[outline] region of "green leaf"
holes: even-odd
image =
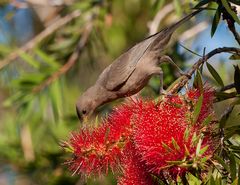
[[[201,185],[202,183],[202,181],[196,177],[189,173],[188,172],[187,177],[188,183],[191,185]]]
[[[230,162],[229,166],[230,164],[230,173],[232,180],[235,180],[237,176],[237,172],[236,161],[233,153],[231,151],[229,158]]]
[[[187,157],[191,155],[186,145],[184,143],[185,153],[185,154]]]
[[[234,67],[235,72],[234,73],[234,83],[237,93],[240,94],[240,70],[238,66],[239,65],[233,65]]]
[[[209,124],[212,120],[213,116],[214,115],[210,114],[203,120],[202,124],[205,126],[209,125]]]
[[[224,100],[235,97],[237,97],[237,93],[235,92],[228,93],[226,92],[216,92],[216,97],[219,101]]]
[[[203,0],[199,2],[194,8],[199,8],[211,2],[213,0]]]
[[[198,89],[199,89],[202,94],[203,90],[203,85],[202,76],[199,70],[197,70],[196,75],[194,79],[193,86]]]
[[[228,0],[233,3],[233,4],[240,5],[240,0]]]
[[[184,132],[184,141],[188,141],[190,132],[188,127],[187,127]]]
[[[4,107],[10,107],[14,104],[16,104],[14,103],[23,97],[23,96],[22,92],[19,91],[15,93],[4,101],[3,104]]]
[[[180,0],[174,0],[174,3],[175,9],[178,15],[181,15],[182,13],[182,4]]]
[[[202,142],[202,138],[200,137],[198,141],[198,143],[196,149],[196,156],[202,155],[200,153]]]
[[[234,107],[232,106],[230,107],[228,107],[226,112],[224,112],[223,117],[222,115],[221,119],[219,123],[219,127],[221,128],[224,128],[226,125],[228,119],[233,110]]]
[[[203,101],[203,95],[201,94],[197,102],[194,106],[193,115],[193,124],[195,124],[197,122],[199,115],[200,114]]]
[[[214,66],[210,65],[207,61],[206,64],[209,71],[218,84],[222,87],[224,87],[224,84],[220,76],[217,72],[213,67]]]
[[[51,51],[57,51],[66,50],[70,48],[72,48],[73,45],[76,44],[77,40],[78,42],[79,36],[75,36],[73,37],[72,37],[68,39],[66,39],[60,42],[56,42],[56,43],[50,45],[49,48]]]
[[[61,89],[60,86],[59,81],[55,81],[50,87],[50,96],[52,104],[52,107],[55,119],[58,121],[62,114],[62,103],[61,105],[62,99]]]
[[[215,181],[212,175],[211,176],[209,181],[209,185],[215,185]]]
[[[207,150],[209,146],[207,144],[206,146],[202,148],[199,152],[200,155],[203,155]]]
[[[239,180],[238,182],[239,178],[236,178],[231,185],[239,185]]]
[[[172,138],[172,143],[174,147],[177,151],[180,151],[180,147],[179,146],[173,137]]]
[[[238,54],[234,54],[230,56],[229,59],[232,60],[240,60],[240,55]]]
[[[235,21],[239,24],[240,24],[240,20],[239,20],[237,15],[236,14],[231,8],[227,0],[221,0],[221,1],[223,5],[227,11]]]
[[[12,50],[10,47],[9,47],[3,44],[0,44],[0,54],[5,54],[3,55],[10,54]]]
[[[43,61],[44,62],[48,64],[50,66],[56,69],[60,67],[60,66],[54,58],[48,55],[38,48],[37,47],[34,51]]]
[[[212,38],[218,26],[221,16],[221,6],[218,6],[218,7],[216,11],[212,22],[211,32],[211,36]]]
[[[26,53],[22,52],[20,52],[19,55],[24,61],[36,69],[39,69],[40,65],[38,61],[37,61],[30,55]]]
[[[38,73],[30,73],[22,75],[19,79],[16,79],[12,81],[12,85],[17,87],[19,88],[23,87],[24,88],[25,86],[29,86],[33,87],[31,86],[41,83],[45,78],[44,74]]]
[[[168,145],[163,142],[162,143],[163,148],[164,147],[166,151],[170,152],[174,152],[174,150],[168,146]]]
[[[221,157],[220,157],[216,155],[214,157],[219,163],[220,165],[221,163],[222,167],[230,173],[230,170],[228,166]]]

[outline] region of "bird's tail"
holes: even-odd
[[[171,37],[171,36],[176,29],[184,23],[190,19],[195,15],[202,11],[204,9],[198,9],[185,17],[179,21],[166,28],[165,28],[157,33],[148,38],[152,40],[150,46],[149,44],[149,49],[159,51],[160,49],[164,49],[167,44],[169,41]]]
[[[167,33],[172,33],[181,25],[190,19],[197,14],[203,10],[204,9],[199,9],[195,11],[186,16],[179,21],[173,24],[167,28],[165,29],[169,32]]]

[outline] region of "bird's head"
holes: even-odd
[[[97,100],[96,102],[96,97],[95,90],[91,88],[88,89],[88,90],[81,95],[76,104],[76,109],[79,120],[81,121],[91,115],[94,111],[98,105]]]

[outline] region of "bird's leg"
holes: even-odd
[[[160,63],[167,62],[171,64],[178,69],[179,73],[183,76],[184,75],[188,77],[188,78],[192,78],[190,77],[189,76],[189,75],[183,72],[178,66],[178,64],[177,66],[175,62],[173,62],[173,61],[169,56],[165,55],[163,55],[162,57],[161,55],[160,62]]]
[[[153,74],[159,75],[160,79],[160,85],[159,94],[162,95],[166,95],[167,93],[163,88],[163,71],[161,67],[157,67],[153,70]]]
[[[166,93],[166,92],[163,88],[163,72],[161,68],[160,67],[159,75],[160,79],[160,83],[159,94],[161,95],[165,95]]]

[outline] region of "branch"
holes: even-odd
[[[233,34],[235,38],[235,39],[238,43],[240,46],[240,36],[236,30],[234,23],[233,24],[229,24],[228,22],[228,27],[229,29]]]
[[[71,69],[71,67],[75,64],[87,42],[89,38],[90,34],[91,33],[93,24],[92,21],[86,21],[88,22],[82,34],[82,36],[75,50],[72,54],[68,60],[59,70],[54,73],[47,79],[42,83],[34,88],[33,88],[32,92],[35,93],[37,93],[41,91],[48,86],[53,82],[59,78],[60,76],[64,74]]]
[[[235,24],[235,21],[231,15],[229,15],[229,14],[226,10],[225,8],[222,13],[223,20],[226,20],[229,30],[232,32],[235,38],[235,39],[238,43],[240,46],[240,37],[236,30],[235,26],[234,22]],[[236,14],[237,16],[237,10],[236,8],[238,7],[233,6],[231,7],[232,9]]]
[[[203,21],[199,23],[186,31],[179,37],[179,40],[182,42],[184,42],[191,38],[193,38],[197,35],[203,31],[208,27],[208,23],[205,21]]]
[[[80,16],[81,14],[81,12],[77,10],[69,14],[64,17],[59,19],[48,27],[35,37],[19,49],[18,49],[14,51],[5,58],[4,60],[0,61],[0,70],[6,66],[19,57],[20,54],[26,52],[31,49],[41,41],[48,36],[72,20]]]
[[[189,79],[188,77],[191,77],[198,68],[207,60],[217,54],[224,52],[231,53],[235,53],[240,54],[240,50],[239,48],[229,47],[223,47],[221,48],[217,48],[213,50],[207,54],[206,53],[205,57],[201,58],[190,68],[186,74],[186,75],[181,76],[181,78],[179,82],[172,87],[171,88],[168,92],[172,94],[174,94],[175,93],[187,83]]]
[[[235,84],[233,83],[228,85],[227,85],[223,87],[218,91],[222,92],[220,91],[225,91],[231,89],[235,87]]]

